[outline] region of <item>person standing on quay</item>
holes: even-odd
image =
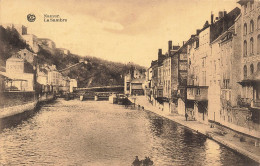
[[[188,115],[186,111],[185,116],[187,122]]]
[[[139,159],[137,155],[134,161],[133,160],[132,166],[140,166],[141,165],[141,161]]]

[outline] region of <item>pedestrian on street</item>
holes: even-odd
[[[186,120],[187,122],[188,115],[186,112],[185,115]]]
[[[137,155],[134,161],[133,160],[132,166],[140,166],[141,165],[141,161],[139,159]]]

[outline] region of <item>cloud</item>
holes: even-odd
[[[49,38],[56,42],[56,46],[70,49],[75,54],[96,56],[110,60],[124,62],[133,61],[142,65],[148,66],[152,60],[156,59],[158,48],[162,48],[165,52],[167,48],[167,41],[172,39],[174,44],[182,43],[183,40],[187,40],[191,34],[195,33],[196,29],[201,28],[210,17],[211,10],[218,14],[218,10],[225,10],[230,11],[236,4],[235,0],[140,0],[0,0],[2,2],[0,11],[2,20],[7,23],[18,23],[23,24],[29,27],[28,32],[34,34],[39,37],[44,37]],[[69,19],[67,23],[47,23],[43,22],[43,14],[58,14],[63,18]],[[29,23],[26,19],[27,13],[35,13],[37,17],[35,23]]]

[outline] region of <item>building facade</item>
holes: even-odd
[[[32,34],[24,34],[26,35],[22,35],[23,39],[27,42],[25,43],[28,44],[32,50],[36,53],[39,51],[39,48],[37,40],[37,36],[36,36]]]
[[[22,58],[20,58],[18,54],[14,54],[13,56],[6,60],[6,72],[0,72],[3,73],[1,74],[11,79],[7,82],[6,88],[10,91],[14,91],[12,90],[19,91],[34,91],[34,83],[35,85],[34,78],[34,74],[32,71],[29,73],[25,70],[29,64],[26,64]]]
[[[242,110],[247,113],[243,116],[246,117],[246,121],[247,125],[246,126],[240,123],[239,127],[240,126],[244,128],[243,131],[251,133],[252,129],[259,131],[260,117],[260,112],[259,114],[260,108],[260,72],[259,74],[260,68],[260,2],[255,0],[241,0],[238,2],[241,6],[241,31],[240,31],[242,38],[241,43],[242,47],[241,66],[240,73],[241,73],[240,77],[241,79],[240,84],[242,89],[241,93],[238,98],[238,105],[240,106],[240,110]],[[249,130],[244,129],[249,127]]]
[[[18,53],[22,59],[26,60],[28,62],[33,65],[36,65],[37,64],[36,60],[37,54],[33,53],[30,51],[26,49],[23,49],[18,52]]]

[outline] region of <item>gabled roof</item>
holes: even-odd
[[[24,62],[24,61],[21,57],[20,59],[20,55],[18,54],[13,54],[9,59],[8,57],[7,61],[15,61]]]
[[[234,23],[228,30],[223,33],[216,39],[209,44],[215,44],[213,43],[220,41],[221,39],[222,41],[224,37],[227,36],[228,32],[229,33],[235,34],[234,25]]]

